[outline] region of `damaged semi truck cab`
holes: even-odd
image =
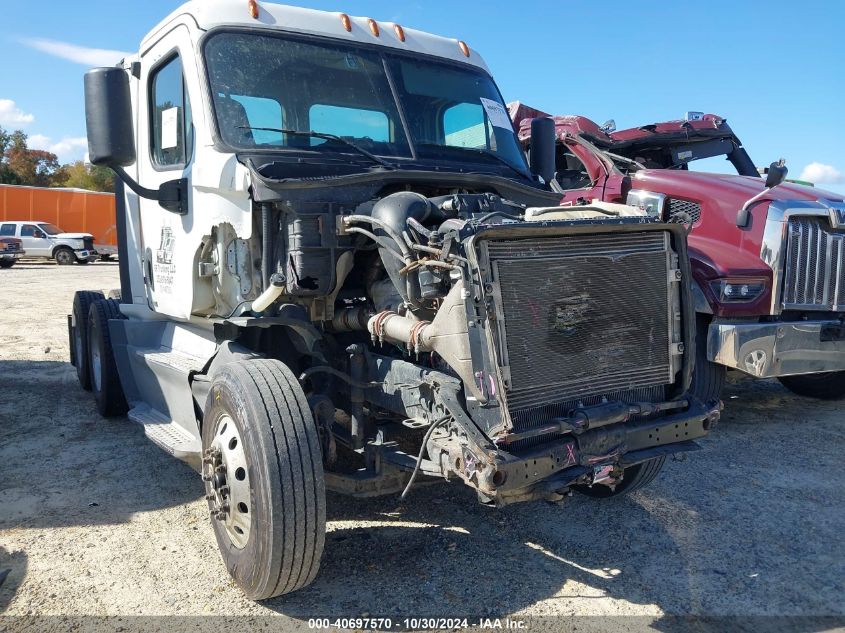
[[[689,246],[699,326],[700,396],[718,398],[727,367],[760,378],[776,378],[798,395],[821,398],[845,397],[845,202],[842,195],[785,180],[785,166],[774,162],[762,179],[736,134],[721,115],[689,112],[684,120],[670,121],[617,131],[613,125],[600,126],[583,116],[554,117],[557,133],[557,182],[565,205],[577,204],[578,200],[626,202],[690,226]],[[544,114],[515,102],[509,109],[526,145],[531,137],[530,119]],[[735,175],[700,172],[700,160],[723,158]]]
[[[358,496],[407,493],[413,483],[461,479],[488,505],[561,497],[572,488],[599,497],[630,491],[653,480],[668,454],[691,450],[718,418],[719,405],[689,395],[695,327],[684,230],[629,206],[598,204],[565,211],[544,182],[553,170],[553,125],[541,118],[533,126],[545,143],[527,165],[499,92],[482,59],[464,43],[374,20],[250,1],[205,0],[184,5],[149,34],[135,59],[89,72],[84,80],[91,162],[112,167],[118,175],[121,299],[77,292],[69,325],[73,364],[105,416],[127,412],[157,444],[202,472],[218,544],[227,567],[249,597],[260,599],[296,590],[314,580],[324,542],[326,489]]]

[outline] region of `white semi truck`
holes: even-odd
[[[553,180],[554,132],[550,119],[537,119],[528,168],[500,94],[482,58],[464,43],[374,20],[245,0],[200,0],[184,5],[151,31],[135,56],[115,67],[94,69],[84,77],[90,161],[116,170],[121,291],[109,299],[96,292],[77,292],[69,322],[71,355],[82,386],[93,390],[100,413],[140,422],[151,440],[202,473],[219,548],[229,571],[250,598],[263,599],[299,589],[315,579],[323,550],[327,489],[356,496],[407,493],[413,484],[455,478],[476,489],[480,502],[495,505],[538,499],[559,500],[572,489],[600,498],[631,491],[653,480],[668,455],[694,449],[719,416],[719,402],[703,402],[688,391],[694,366],[694,323],[684,229],[631,207],[595,203],[560,208],[559,197],[544,184]]]

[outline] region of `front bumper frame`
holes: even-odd
[[[845,329],[839,319],[790,322],[749,323],[713,322],[709,328],[707,340],[707,356],[710,361],[736,369],[758,378],[765,378],[835,371],[845,371]]]

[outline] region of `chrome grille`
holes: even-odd
[[[674,198],[670,198],[668,202],[668,217],[673,218],[678,214],[687,214],[691,219],[691,223],[694,224],[700,220],[701,214],[701,204],[691,201]]]
[[[668,272],[672,256],[668,232],[635,232],[618,234],[570,236],[489,241],[485,245],[501,300],[497,307],[500,358],[509,378],[506,397],[511,416],[519,419],[523,411],[576,398],[662,385],[672,382],[671,286]]]
[[[789,219],[784,279],[783,308],[790,309],[832,311],[845,311],[845,233],[832,230],[827,217],[799,216]]]

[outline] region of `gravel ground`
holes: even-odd
[[[418,488],[404,504],[391,497],[363,502],[330,495],[326,550],[317,582],[296,594],[258,604],[247,601],[230,581],[217,551],[198,475],[145,440],[140,428],[124,419],[105,421],[97,415],[91,395],[79,389],[67,356],[66,316],[76,289],[107,289],[119,285],[117,265],[104,263],[68,267],[24,263],[0,272],[0,575],[10,569],[0,589],[0,613],[15,615],[92,616],[175,615],[280,616],[272,622],[303,629],[311,617],[530,616],[647,616],[637,621],[666,631],[672,614],[791,616],[845,616],[845,493],[839,480],[844,430],[841,405],[794,397],[776,382],[730,378],[722,421],[699,451],[669,465],[650,487],[625,499],[597,500],[576,496],[559,505],[538,503],[493,510],[477,505],[473,493],[457,484]],[[553,629],[562,621],[537,619]]]

